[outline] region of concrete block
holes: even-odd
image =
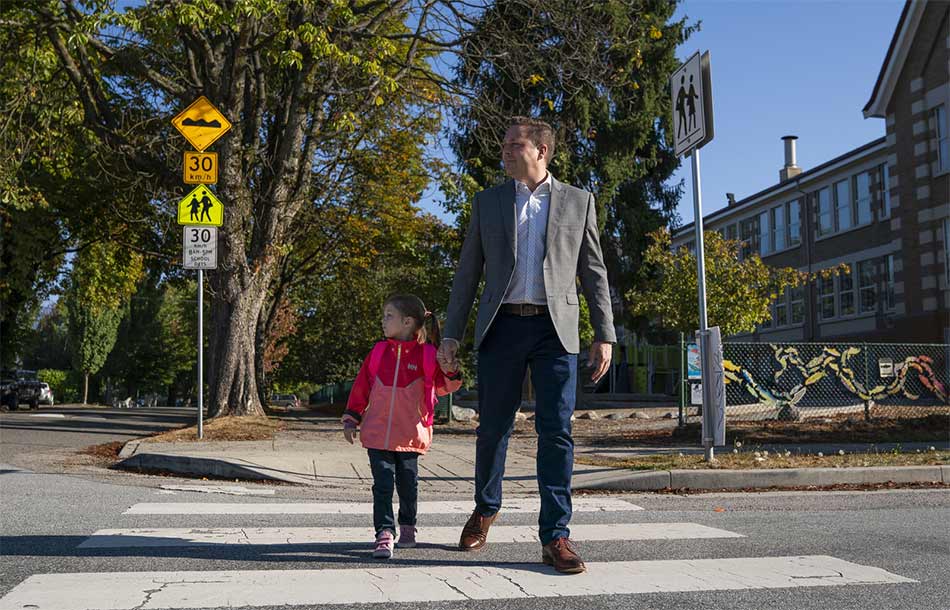
[[[922,90],[924,85],[924,80],[921,76],[910,80],[910,88],[911,92],[917,92]]]
[[[915,169],[915,178],[919,180],[930,176],[930,166],[929,162],[924,164],[918,165]]]
[[[912,128],[912,132],[914,136],[918,136],[925,133],[928,129],[927,121],[925,120],[914,121]]]
[[[928,201],[930,197],[930,189],[929,185],[924,185],[916,188],[916,199],[919,201]]]
[[[927,297],[922,299],[922,308],[924,312],[936,311],[938,308],[938,301],[936,297]]]
[[[924,141],[914,144],[914,156],[917,157],[925,155],[928,153],[929,149],[928,143]]]
[[[912,102],[911,107],[912,116],[918,114],[925,110],[925,104],[923,99],[921,99],[916,101]]]

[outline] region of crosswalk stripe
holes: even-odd
[[[99,530],[80,544],[78,548],[116,548],[183,547],[213,545],[288,545],[315,544],[368,544],[373,538],[373,530],[369,527],[301,527],[297,528],[173,528],[151,529],[111,529]],[[622,523],[618,524],[571,524],[571,539],[577,541],[652,540],[730,538],[742,538],[741,534],[693,523]],[[536,526],[511,526],[497,525],[491,528],[491,543],[538,543],[538,531]],[[418,539],[420,544],[457,545],[461,527],[425,527],[420,529]]]
[[[676,592],[812,587],[917,582],[877,568],[860,565],[832,557],[816,556],[588,563],[588,571],[581,575],[560,578],[548,567],[538,564],[510,564],[504,567],[473,565],[364,569],[146,572],[81,573],[33,575],[0,600],[0,610],[130,610],[136,608],[183,609],[187,608],[261,606],[421,602]]]
[[[173,515],[275,514],[372,514],[372,503],[204,503],[141,503],[133,505],[122,514],[128,515]],[[573,498],[573,512],[595,512],[640,511],[643,507],[615,498]],[[419,514],[470,514],[474,507],[470,500],[464,501],[441,501],[419,502],[418,507]],[[540,498],[510,499],[503,503],[501,510],[503,514],[526,513],[537,513],[540,508]]]

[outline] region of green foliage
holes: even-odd
[[[48,383],[55,399],[57,402],[65,402],[67,398],[76,394],[76,387],[71,383],[69,370],[49,369],[40,369],[37,373],[38,380]]]
[[[704,233],[707,313],[709,326],[719,326],[724,337],[753,330],[771,317],[771,304],[788,289],[802,286],[813,278],[809,274],[790,268],[776,268],[765,265],[756,254],[742,260],[740,256],[740,242],[724,239],[718,232]],[[629,291],[627,299],[634,314],[654,319],[665,329],[691,333],[699,328],[697,266],[696,257],[684,247],[672,251],[670,233],[663,228],[650,234],[652,241],[645,254],[645,265],[642,271],[643,288]],[[838,273],[841,269],[835,268],[826,273]]]
[[[83,306],[74,295],[68,293],[67,298],[69,317],[70,339],[72,351],[73,366],[85,375],[93,374],[99,371],[115,344],[118,327],[121,320],[121,311],[112,309],[95,309]]]

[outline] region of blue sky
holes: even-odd
[[[702,29],[679,48],[678,56],[683,61],[698,49],[710,51],[714,107],[715,137],[700,153],[703,215],[726,206],[726,191],[741,199],[778,182],[778,172],[784,161],[783,135],[797,135],[797,163],[804,171],[885,134],[884,119],[864,119],[862,109],[868,100],[904,4],[903,0],[855,0],[845,1],[687,0],[676,13],[702,22]],[[678,209],[684,223],[693,221],[692,179],[688,157],[674,177],[685,179],[685,190]]]
[[[804,0],[685,0],[675,15],[702,21],[702,29],[681,46],[677,54],[682,61],[697,50],[710,51],[716,137],[701,150],[703,215],[727,205],[725,192],[734,192],[738,200],[775,184],[785,157],[781,135],[798,135],[797,165],[807,170],[885,134],[884,119],[864,119],[861,110],[867,102],[904,4],[903,0],[856,0],[834,1]],[[688,157],[672,180],[684,179],[684,193],[678,209],[684,224],[693,221],[692,181]],[[422,207],[450,221],[436,204],[438,194],[430,190],[423,199]]]

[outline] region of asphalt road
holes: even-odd
[[[378,582],[381,590],[396,590],[395,569],[419,578],[441,570],[498,568],[523,575],[539,564],[540,546],[535,542],[499,543],[478,554],[462,554],[445,544],[426,544],[426,529],[462,527],[466,514],[421,514],[419,549],[397,549],[395,558],[384,563],[370,558],[370,515],[354,513],[368,507],[368,494],[336,499],[319,489],[244,483],[239,486],[259,495],[246,497],[214,493],[223,483],[170,479],[86,468],[57,470],[49,456],[85,445],[130,437],[179,423],[190,415],[177,411],[61,411],[65,418],[44,418],[18,412],[0,416],[0,608],[85,608],[85,586],[122,592],[133,572],[166,572],[190,601],[173,607],[273,606],[267,598],[249,602],[238,593],[203,600],[198,593],[203,584],[192,572],[207,573],[212,581],[235,571],[244,579],[260,571],[276,584],[299,569],[302,580],[294,586],[312,599],[320,599],[323,590],[307,590],[307,578],[328,577],[357,597]],[[572,592],[570,597],[527,599],[494,591],[502,599],[387,603],[386,608],[474,608],[478,609],[621,608],[840,609],[948,610],[950,585],[950,492],[910,491],[671,495],[587,495],[582,500],[624,499],[632,509],[574,513],[573,525],[646,524],[648,530],[665,523],[693,524],[738,536],[723,538],[580,540],[576,547],[591,566],[589,584],[611,589],[609,567],[632,562],[663,561],[667,577],[653,576],[657,591],[683,588],[676,570],[699,570],[705,560],[747,558],[750,573],[773,558],[803,556],[873,568],[914,582],[815,586],[822,574],[809,575],[809,584],[766,589],[750,585],[721,591],[722,582],[701,583],[699,590],[588,595]],[[164,527],[211,535],[227,527],[250,535],[260,528],[364,528],[369,533],[334,544],[287,542],[151,546],[141,537],[127,545],[131,530],[148,530],[161,538]],[[307,514],[156,514],[147,508],[177,502],[207,512],[229,505],[280,505],[277,510],[312,502],[326,508],[339,499],[354,503],[338,514],[311,512]],[[536,515],[511,511],[503,514],[498,525],[534,527]],[[114,548],[92,546],[90,535],[105,530],[123,529]],[[125,607],[159,607],[164,585],[150,588],[146,597]],[[570,579],[539,569],[541,581],[569,587]],[[199,485],[208,493],[165,489],[168,485]],[[73,582],[56,575],[41,583],[38,576],[86,573]],[[274,606],[288,608],[321,607],[316,603]],[[469,499],[453,497],[422,497],[423,501]],[[366,604],[343,604],[334,607],[363,608]],[[96,585],[105,574],[109,585]],[[413,594],[429,594],[422,587]]]

